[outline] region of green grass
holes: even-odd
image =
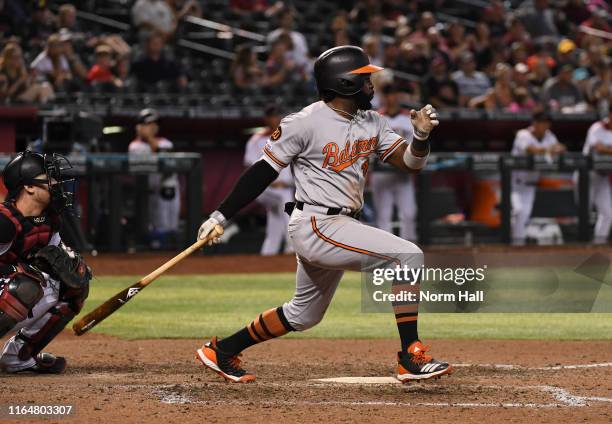
[[[294,273],[276,273],[272,274],[243,274],[180,276],[171,276],[160,278],[92,331],[131,339],[140,338],[201,338],[213,335],[226,336],[250,321],[263,310],[280,305],[291,298],[294,288]],[[598,313],[546,314],[531,314],[474,313],[470,314],[422,313],[419,325],[421,337],[427,338],[563,339],[593,340],[598,339],[612,340],[612,314]],[[304,333],[291,333],[288,338],[397,338],[397,331],[392,314],[361,313],[360,274],[347,272],[339,287],[327,315],[318,326]],[[93,280],[84,312],[89,311],[114,294],[134,282],[136,278],[132,277],[100,277]]]

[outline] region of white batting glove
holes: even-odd
[[[414,129],[414,137],[420,140],[425,140],[429,137],[429,133],[439,124],[436,108],[428,104],[419,111],[413,110],[410,111],[411,119]]]
[[[219,211],[214,211],[207,220],[202,223],[198,231],[198,240],[204,239],[210,235],[214,230],[216,225],[224,226],[226,220],[224,216]],[[209,246],[220,242],[219,237],[214,237],[207,243]]]

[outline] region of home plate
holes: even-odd
[[[332,378],[314,379],[313,381],[328,383],[353,384],[402,384],[400,381],[393,377],[336,377]]]

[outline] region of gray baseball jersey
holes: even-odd
[[[373,267],[403,265],[418,267],[423,263],[422,251],[414,244],[387,232],[364,224],[346,214],[350,211],[360,210],[363,204],[363,192],[370,156],[376,153],[384,163],[401,144],[412,140],[406,140],[393,131],[384,117],[373,111],[360,112],[352,119],[344,118],[321,100],[282,120],[278,129],[273,133],[264,149],[263,159],[278,171],[290,165],[294,174],[297,200],[305,203],[303,210],[294,209],[288,227],[288,233],[297,256],[296,289],[293,299],[283,305],[283,313],[292,327],[299,331],[315,326],[323,317],[345,270],[359,271]],[[418,302],[408,302],[395,311],[411,315],[405,320],[415,320],[418,312]],[[340,215],[327,215],[328,208],[343,209]],[[410,290],[419,290],[416,284]]]
[[[363,193],[370,155],[377,154],[384,163],[405,140],[393,131],[385,119],[375,111],[361,111],[356,114],[354,119],[349,119],[337,113],[324,102],[320,101],[310,105],[299,112],[285,117],[264,148],[264,159],[278,171],[290,165],[295,178],[296,192],[296,200],[313,205],[338,208],[345,208],[355,211],[363,207]]]

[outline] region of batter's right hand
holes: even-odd
[[[201,225],[198,232],[198,240],[204,239],[211,234],[214,230],[216,225],[219,225],[220,223],[216,218],[211,217],[204,221]],[[208,246],[219,243],[220,240],[219,237],[215,237],[207,242]]]

